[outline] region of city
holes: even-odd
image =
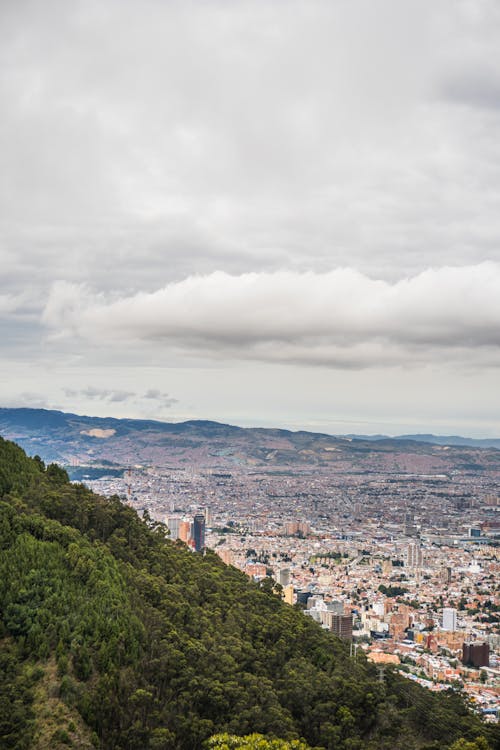
[[[326,468],[268,469],[241,467],[218,469],[133,467],[118,477],[86,481],[96,491],[106,495],[117,494],[154,521],[166,524],[171,540],[180,540],[199,552],[205,546],[215,551],[226,564],[235,566],[257,581],[274,579],[277,591],[288,604],[299,606],[325,628],[352,641],[353,656],[361,647],[382,671],[389,664],[431,690],[461,689],[487,721],[497,721],[500,703],[499,559],[500,499],[494,478],[468,471],[454,475],[362,473],[334,473]]]

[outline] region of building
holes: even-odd
[[[170,534],[170,539],[174,541],[179,539],[179,530],[181,519],[177,517],[167,517],[167,524]]]
[[[293,585],[289,584],[291,585],[284,586],[283,591],[282,597],[286,604],[293,605],[294,601],[294,594]]]
[[[404,525],[404,532],[406,536],[417,536],[418,532],[417,527],[414,522],[414,517],[413,513],[408,512],[405,514]]]
[[[187,544],[189,540],[191,533],[191,523],[187,520],[184,519],[180,521],[179,525],[178,538]]]
[[[405,559],[405,563],[406,567],[411,568],[418,568],[422,566],[423,559],[422,554],[422,549],[418,543],[410,542],[407,547]]]
[[[311,592],[308,590],[298,590],[297,593],[297,603],[298,603],[304,606],[307,606],[308,601],[311,596]]]
[[[194,516],[193,523],[193,529],[192,536],[194,543],[194,548],[196,552],[200,552],[204,549],[205,545],[205,513],[199,513]]]
[[[476,667],[477,668],[489,666],[489,644],[486,642],[479,642],[469,641],[463,643],[462,652],[462,663],[466,666]]]
[[[390,576],[392,572],[393,567],[392,560],[388,559],[387,559],[382,562],[382,571],[383,575],[388,576]]]
[[[457,610],[454,608],[443,608],[442,619],[442,626],[444,630],[453,631],[457,630]]]
[[[259,563],[247,563],[244,568],[247,575],[252,578],[259,579],[265,578],[267,575],[267,568],[265,564]]]
[[[217,548],[216,551],[218,555],[226,565],[234,565],[234,554],[232,550],[228,549],[223,549]]]
[[[278,571],[277,582],[284,587],[289,586],[291,582],[291,572],[289,568],[283,568]]]
[[[468,536],[471,538],[480,538],[482,533],[480,528],[469,527],[468,532]]]
[[[322,595],[312,595],[308,597],[307,601],[307,605],[306,605],[308,610],[315,608],[324,604],[324,600]],[[326,610],[326,605],[324,607]]]
[[[352,615],[344,615],[332,613],[331,618],[331,631],[340,638],[348,640],[352,640],[352,630],[353,622]]]
[[[311,531],[310,523],[302,521],[287,521],[284,526],[284,531],[286,536],[296,536],[305,537],[309,535]]]

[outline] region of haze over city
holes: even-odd
[[[500,8],[494,0],[444,0],[430,4],[392,0],[341,2],[117,2],[7,2],[0,6],[0,94],[1,120],[0,235],[1,405],[46,407],[102,416],[143,417],[177,421],[196,417],[243,425],[279,426],[345,434],[426,432],[499,437],[500,297],[500,140]]]

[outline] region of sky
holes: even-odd
[[[424,432],[500,437],[500,2],[487,0],[129,0],[1,0],[0,13],[0,405],[54,408],[90,415],[181,420],[192,418],[335,433],[394,434]]]

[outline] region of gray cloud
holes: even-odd
[[[214,417],[225,414],[229,380],[234,388],[226,418],[232,419],[256,382],[253,404],[265,398],[270,380],[276,385],[264,408],[271,418],[284,391],[283,365],[290,392],[284,415],[301,408],[303,425],[313,398],[301,388],[304,364],[309,378],[318,377],[316,415],[324,413],[333,377],[345,393],[352,387],[355,409],[376,381],[376,403],[391,366],[394,377],[378,408],[385,414],[398,391],[407,395],[397,409],[423,409],[437,381],[423,377],[443,366],[443,384],[429,414],[438,414],[444,399],[453,415],[463,400],[463,378],[471,377],[489,409],[498,389],[489,374],[499,365],[496,302],[500,245],[500,157],[498,87],[500,76],[500,7],[497,0],[446,0],[424,4],[418,0],[331,0],[242,0],[236,4],[223,0],[73,0],[0,2],[0,348],[5,383],[0,398],[47,389],[54,404],[70,382],[75,392],[63,405],[116,414],[152,415],[174,404],[167,388],[197,412]],[[418,407],[414,389],[424,380],[428,385]],[[84,393],[90,382],[108,394]]]
[[[52,408],[52,406],[47,398],[45,394],[28,391],[21,391],[14,396],[8,397],[3,397],[1,406],[13,408]]]
[[[475,107],[482,107],[493,110],[500,109],[500,71],[496,71],[491,69],[468,70],[449,78],[443,85],[443,93],[453,101]]]
[[[148,389],[144,394],[139,394],[132,391],[122,390],[91,386],[79,389],[71,388],[64,388],[63,391],[65,396],[70,399],[97,401],[104,402],[108,404],[120,404],[125,403],[131,405],[136,405],[144,402],[148,402],[147,407],[149,410],[153,405],[162,409],[167,409],[178,403],[178,400],[170,396],[169,394],[158,389]]]
[[[152,388],[154,389],[149,389],[143,394],[142,398],[149,401],[155,402],[162,408],[170,408],[174,405],[179,403],[178,399],[171,397],[168,393]]]
[[[107,389],[89,386],[85,388],[78,390],[66,388],[64,390],[65,395],[72,398],[76,397],[94,400],[106,401],[112,403],[119,403],[127,401],[134,397],[135,393],[128,391]]]
[[[500,226],[496,197],[500,145],[494,123],[477,123],[468,114],[446,106],[450,96],[489,96],[500,32],[495,3],[446,2],[425,6],[415,0],[402,4],[396,0],[341,2],[291,2],[284,14],[282,2],[147,2],[106,0],[102,3],[50,1],[1,4],[0,101],[1,110],[0,251],[9,287],[20,289],[29,275],[37,281],[39,302],[55,278],[87,283],[93,290],[152,291],[162,283],[220,269],[233,273],[284,269],[324,271],[342,264],[372,275],[396,278],[434,264],[474,263],[483,258],[500,260],[498,241]],[[474,72],[468,80],[463,58]]]
[[[54,285],[44,313],[44,322],[60,335],[78,335],[89,341],[103,341],[118,348],[131,341],[149,341],[158,346],[164,343],[207,356],[246,358],[268,361],[290,361],[351,367],[384,364],[404,364],[405,360],[425,362],[441,357],[444,350],[467,362],[474,350],[481,348],[496,362],[500,364],[500,264],[484,263],[476,266],[432,269],[394,283],[372,279],[352,269],[338,269],[324,274],[287,272],[248,274],[233,276],[220,272],[205,276],[191,277],[152,293],[143,293],[108,302],[91,296],[84,289],[62,282]]]

